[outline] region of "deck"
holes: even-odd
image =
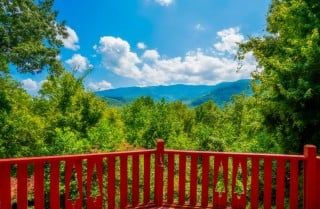
[[[53,209],[68,208],[77,209],[86,208],[90,209],[139,208],[205,208],[224,209],[228,208],[239,209],[249,208],[253,209],[264,208],[269,209],[273,208],[282,209],[286,208],[295,209],[301,208],[308,209],[315,209],[320,208],[320,159],[317,155],[317,147],[310,145],[305,145],[304,155],[290,155],[239,153],[207,152],[172,150],[164,150],[164,141],[158,140],[156,149],[121,152],[23,158],[0,159],[0,209],[11,209],[13,205],[19,209],[26,209],[30,207],[37,209],[49,208]]]

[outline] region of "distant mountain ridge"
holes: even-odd
[[[157,101],[164,99],[168,102],[181,101],[191,107],[197,106],[202,104],[209,100],[212,100],[219,105],[221,105],[225,102],[229,102],[232,95],[239,94],[243,93],[248,95],[252,94],[251,85],[251,80],[247,79],[231,82],[225,82],[215,85],[187,85],[181,84],[166,86],[135,87],[129,87],[112,89],[94,92],[99,96],[103,98],[113,105],[123,105],[128,103],[142,96],[146,97],[150,97]]]

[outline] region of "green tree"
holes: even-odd
[[[22,88],[20,84],[13,79],[8,75],[0,77],[0,157],[18,157],[45,154],[43,137],[44,131],[44,122],[41,117],[40,117],[32,111],[33,105],[32,97]]]
[[[136,145],[144,147],[151,147],[156,143],[148,140],[152,137],[145,138],[145,131],[150,127],[151,123],[151,119],[153,112],[155,108],[155,104],[154,100],[150,97],[140,97],[124,107],[123,106],[122,113],[122,119],[124,122],[125,126],[126,138],[129,144]]]
[[[196,141],[199,150],[204,150],[225,151],[225,142],[223,142],[224,139],[220,133],[222,133],[226,130],[223,130],[221,124],[222,124],[223,114],[222,110],[211,100],[209,100],[194,109],[195,113],[195,118],[196,124],[192,138]]]
[[[58,37],[66,37],[67,35],[63,21],[62,23],[56,22],[57,12],[52,10],[53,0],[41,0],[37,1],[29,0],[21,0],[17,1],[9,0],[2,0],[0,3],[0,71],[8,73],[8,67],[10,63],[16,66],[18,71],[24,73],[37,73],[47,69],[51,72],[58,72],[62,71],[61,63],[56,58],[59,53],[59,48],[63,45],[61,41]]]
[[[320,24],[320,2],[313,0],[273,0],[267,16],[267,29],[268,34],[263,37],[253,37],[246,43],[240,45],[239,58],[242,59],[247,52],[253,51],[261,69],[254,74],[254,78],[258,81],[254,84],[254,96],[258,99],[257,105],[263,117],[263,122],[267,131],[280,141],[281,146],[285,152],[301,152],[304,144],[310,143],[320,145],[320,76],[320,36],[319,32]]]
[[[92,93],[84,91],[83,81],[85,75],[78,78],[71,72],[65,72],[60,75],[50,75],[40,91],[40,97],[35,100],[34,111],[43,117],[44,117],[47,122],[46,129],[46,142],[54,153],[60,152],[58,148],[66,147],[62,144],[69,142],[72,144],[77,145],[79,147],[71,152],[82,152],[92,148],[91,146],[97,145],[88,143],[88,138],[93,138],[92,129],[97,129],[97,126],[102,127],[98,130],[103,130],[102,120],[106,120],[108,111],[106,102],[96,96]],[[73,141],[77,141],[77,144],[72,143]],[[66,153],[68,151],[64,151],[61,153]],[[99,140],[104,140],[103,138]]]

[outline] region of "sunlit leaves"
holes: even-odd
[[[4,72],[8,72],[8,66],[10,63],[16,66],[17,70],[23,73],[28,73],[40,72],[47,69],[51,72],[61,72],[62,68],[61,63],[56,58],[59,53],[59,49],[62,45],[61,40],[57,39],[58,35],[65,37],[67,36],[64,25],[64,23],[59,23],[56,21],[57,13],[52,10],[53,2],[52,0],[45,0],[36,2],[31,0],[26,0],[16,1],[6,0],[0,2],[0,71]]]
[[[285,1],[273,0],[267,18],[268,23],[267,30],[271,33],[262,38],[251,38],[247,43],[240,45],[240,60],[243,52],[253,51],[255,56],[263,70],[254,76],[259,82],[259,87],[254,89],[254,94],[260,101],[261,106],[257,106],[261,111],[264,118],[263,122],[266,128],[275,136],[279,138],[283,148],[287,152],[301,152],[303,144],[308,143],[319,144],[318,140],[320,133],[318,127],[320,123],[320,63],[319,59],[320,53],[320,38],[319,34],[320,20],[319,11],[320,3],[316,1],[295,0],[293,1],[283,0]]]

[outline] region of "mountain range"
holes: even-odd
[[[217,104],[220,106],[227,102],[231,100],[232,95],[244,94],[248,95],[252,94],[251,85],[251,80],[247,79],[231,82],[226,82],[220,83],[216,85],[187,85],[181,84],[165,86],[134,87],[129,87],[105,90],[94,92],[99,96],[103,98],[109,102],[109,104],[119,106],[127,104],[140,97],[150,97],[156,101],[163,99],[167,102],[180,101],[191,107],[194,107],[202,104],[209,100],[213,100]]]

